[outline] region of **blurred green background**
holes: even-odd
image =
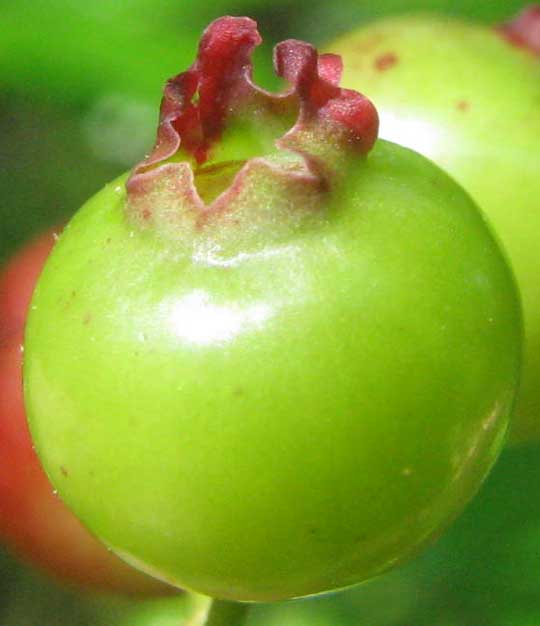
[[[0,7],[0,125],[1,139],[0,198],[0,262],[31,235],[70,216],[91,195],[109,180],[139,160],[152,145],[162,87],[165,79],[183,70],[193,61],[199,34],[209,21],[222,14],[249,15],[257,19],[266,44],[256,53],[256,79],[267,87],[276,86],[271,71],[271,45],[282,39],[295,36],[320,45],[354,26],[384,15],[430,9],[490,22],[509,17],[524,5],[520,0],[343,0],[336,2],[289,0],[92,0],[2,0]],[[533,446],[507,450],[479,496],[443,538],[409,565],[353,590],[313,599],[254,608],[248,626],[540,626],[540,495],[540,448]],[[181,615],[187,610],[184,599],[138,603],[116,598],[94,597],[58,587],[16,562],[0,550],[0,626],[181,626]]]

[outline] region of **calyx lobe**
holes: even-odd
[[[311,45],[297,40],[287,40],[277,45],[274,51],[275,72],[289,82],[291,88],[275,95],[253,84],[251,57],[253,50],[261,41],[255,22],[248,18],[223,17],[212,23],[202,36],[196,61],[188,70],[170,79],[166,84],[162,101],[156,143],[150,155],[135,167],[127,183],[129,213],[144,222],[153,222],[165,209],[170,220],[178,210],[194,214],[199,225],[212,214],[233,211],[253,201],[254,177],[274,178],[273,194],[284,195],[288,202],[296,195],[304,206],[318,205],[317,197],[329,189],[339,175],[344,160],[366,154],[377,139],[378,116],[371,102],[359,93],[338,87],[342,69],[340,57],[330,54],[319,55]],[[274,142],[273,151],[284,151],[297,158],[292,160],[266,159],[263,155],[247,158],[231,183],[209,204],[205,204],[196,188],[196,171],[204,165],[215,165],[212,157],[229,125],[238,120],[253,119],[257,125],[267,119],[286,118],[297,114],[296,124]]]

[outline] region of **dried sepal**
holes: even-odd
[[[314,210],[324,201],[324,196],[340,178],[349,158],[365,155],[376,141],[379,117],[370,101],[356,92],[340,88],[341,60],[337,55],[321,55],[309,44],[295,40],[284,41],[275,47],[274,66],[277,74],[289,82],[289,89],[275,95],[253,84],[251,57],[254,49],[261,41],[255,22],[248,18],[223,17],[213,22],[202,35],[197,60],[190,68],[167,82],[162,102],[156,144],[150,155],[135,167],[127,183],[129,216],[141,225],[154,225],[169,229],[186,221],[199,227],[227,215],[237,222],[258,220],[255,205],[271,210],[294,209],[298,215]],[[270,140],[261,152],[236,154],[230,147],[233,134],[239,128],[254,139],[268,131]]]

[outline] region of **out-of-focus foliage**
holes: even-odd
[[[155,100],[165,78],[175,73],[190,62],[201,30],[212,19],[223,14],[248,14],[258,18],[270,44],[280,37],[308,37],[318,43],[364,20],[399,12],[419,10],[440,10],[484,20],[500,19],[519,9],[523,3],[518,0],[497,0],[478,2],[471,0],[387,0],[372,3],[365,0],[341,0],[338,4],[315,0],[307,5],[299,0],[222,0],[192,2],[187,0],[138,0],[81,2],[76,0],[5,0],[2,4],[2,37],[0,41],[0,75],[6,88],[54,97],[63,102],[83,102],[96,93],[111,91]]]
[[[192,64],[200,32],[211,19],[223,14],[255,16],[267,44],[256,54],[256,79],[270,88],[277,84],[271,74],[271,46],[280,39],[296,37],[320,43],[377,16],[420,10],[437,10],[490,22],[507,18],[522,7],[522,0],[343,0],[336,2],[290,0],[109,0],[3,0],[0,15],[0,155],[0,261],[30,235],[71,215],[98,188],[135,162],[151,147],[163,81]],[[538,626],[540,622],[540,483],[540,447],[507,450],[481,493],[444,537],[411,564],[356,589],[308,600],[254,608],[248,626]],[[116,599],[90,598],[61,589],[24,569],[0,552],[0,625],[8,626],[180,626],[175,616],[186,610],[182,600],[139,604]]]
[[[190,3],[185,0],[164,0],[153,2],[138,0],[80,2],[76,0],[9,0],[3,2],[2,11],[3,34],[0,43],[0,74],[8,90],[22,90],[29,95],[56,99],[60,102],[83,103],[98,93],[117,92],[136,98],[146,98],[153,102],[158,101],[163,81],[189,65],[197,45],[201,29],[211,20],[225,12],[241,13],[259,9],[263,3],[254,1],[226,2],[222,1]]]
[[[3,596],[4,603],[0,605],[0,623],[4,626],[183,626],[193,611],[194,602],[186,593],[165,599],[145,600],[84,594],[74,589],[62,588],[45,578],[42,574],[31,571],[19,565],[3,553],[0,558],[3,568],[9,568],[11,585],[11,591]]]

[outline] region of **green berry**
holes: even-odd
[[[204,32],[196,64],[167,83],[155,151],[129,175],[108,185],[82,208],[62,235],[39,281],[26,334],[25,365],[26,402],[37,450],[58,491],[90,529],[126,560],[169,582],[218,598],[265,601],[307,595],[358,583],[404,561],[445,528],[477,490],[501,448],[517,384],[520,355],[520,309],[511,272],[474,203],[450,178],[421,156],[393,144],[376,140],[378,116],[367,98],[338,86],[341,67],[338,56],[317,54],[310,45],[290,40],[276,47],[276,71],[292,85],[286,93],[270,95],[251,84],[250,53],[261,38],[248,18],[221,18]]]

